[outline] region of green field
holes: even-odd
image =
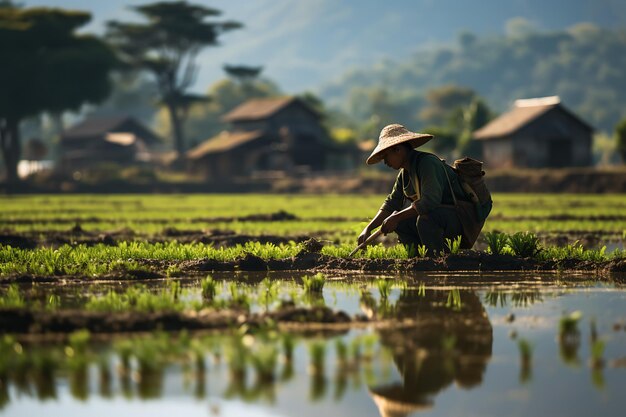
[[[167,228],[198,231],[223,230],[255,235],[266,234],[285,236],[308,234],[322,235],[343,242],[353,241],[367,221],[375,214],[385,195],[266,195],[252,194],[246,195],[50,195],[2,197],[0,201],[0,228],[5,232],[35,232],[66,231],[78,224],[86,231],[112,231],[126,228],[140,234],[157,235]],[[607,237],[621,239],[626,230],[626,195],[495,194],[494,209],[485,226],[485,231],[497,230],[507,233],[530,231],[540,235],[596,233]],[[296,217],[292,220],[273,221],[246,219],[245,216],[266,215],[283,211]]]

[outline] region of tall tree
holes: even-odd
[[[110,91],[109,73],[118,63],[114,53],[104,42],[92,36],[75,34],[76,30],[90,20],[90,13],[57,9],[2,7],[0,11],[0,56],[2,60],[0,67],[0,144],[5,164],[7,181],[12,184],[18,181],[17,166],[21,152],[19,125],[24,118],[46,111],[53,113],[69,110],[77,110],[85,103],[96,103],[106,98]]]
[[[469,105],[475,97],[475,92],[468,88],[455,85],[444,85],[427,91],[426,96],[427,105],[421,110],[419,116],[421,120],[427,124],[431,124],[439,125],[450,122],[451,115],[456,111]]]
[[[224,130],[229,126],[221,119],[223,115],[249,99],[256,98],[274,97],[283,95],[278,86],[268,79],[262,78],[242,83],[229,78],[218,81],[207,89],[206,95],[210,100],[198,103],[194,103],[189,107],[187,120],[185,124],[186,132],[186,139],[190,148]],[[157,129],[163,136],[173,131],[168,110],[163,106],[159,111],[156,118]]]
[[[132,8],[146,19],[148,23],[125,23],[114,21],[108,22],[108,36],[128,62],[153,74],[157,81],[162,102],[168,110],[174,138],[175,147],[179,155],[183,155],[186,148],[183,131],[183,123],[190,105],[203,97],[188,94],[188,90],[195,81],[198,69],[196,59],[199,52],[206,46],[218,46],[218,39],[221,34],[242,27],[240,23],[233,21],[216,22],[208,19],[221,15],[219,10],[188,3],[184,1],[177,2],[157,2]]]

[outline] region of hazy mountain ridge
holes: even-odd
[[[462,34],[455,45],[438,47],[417,53],[404,60],[382,61],[372,68],[351,72],[321,89],[321,95],[329,104],[340,108],[350,114],[354,114],[351,97],[355,91],[378,88],[400,101],[409,96],[422,96],[427,89],[446,84],[453,84],[469,87],[485,98],[490,106],[499,112],[506,111],[515,99],[540,96],[559,95],[565,104],[598,129],[611,131],[620,118],[625,117],[626,97],[619,92],[626,90],[626,29],[613,30],[602,29],[590,24],[579,24],[565,31],[549,32],[533,32],[519,35],[478,37],[469,33]]]
[[[237,20],[245,25],[244,29],[225,36],[220,47],[206,49],[200,56],[201,69],[194,90],[201,92],[224,75],[220,67],[224,64],[264,65],[264,75],[274,80],[287,92],[297,93],[307,89],[314,90],[353,68],[368,68],[386,56],[402,60],[413,52],[426,46],[452,42],[461,31],[468,30],[481,36],[503,34],[507,21],[520,17],[541,30],[561,30],[578,22],[590,22],[605,28],[626,27],[626,3],[622,0],[474,0],[394,0],[387,2],[376,0],[309,0],[300,2],[291,0],[215,0],[199,2],[224,12],[220,18]],[[93,20],[86,30],[102,33],[105,22],[112,19],[137,20],[137,15],[128,7],[148,3],[150,0],[112,0],[102,1],[66,0],[21,0],[22,4],[29,6],[42,5],[92,11]]]

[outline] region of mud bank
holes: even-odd
[[[147,313],[139,312],[127,312],[119,313],[86,311],[82,310],[34,311],[26,309],[0,308],[0,333],[29,334],[60,334],[69,333],[81,329],[86,329],[93,333],[116,333],[133,332],[193,330],[223,330],[245,326],[251,330],[272,324],[286,323],[291,328],[304,330],[315,328],[319,329],[337,327],[349,328],[350,324],[368,321],[364,316],[351,317],[343,311],[335,311],[323,306],[307,308],[303,307],[287,306],[275,311],[264,313],[250,313],[234,309],[224,310],[205,309],[198,312],[193,311],[179,312],[168,311]]]
[[[626,259],[622,259],[599,262],[583,261],[574,259],[552,260],[545,261],[529,258],[522,258],[509,255],[492,255],[484,252],[466,251],[464,253],[433,258],[393,259],[378,259],[338,258],[311,252],[302,252],[295,257],[276,260],[265,260],[259,257],[249,254],[237,261],[229,262],[221,262],[207,259],[182,262],[177,265],[183,270],[187,272],[228,271],[347,271],[396,272],[401,271],[476,271],[591,271],[613,273],[626,272]]]
[[[208,258],[184,261],[166,261],[150,259],[135,259],[142,268],[134,270],[124,270],[96,276],[86,276],[50,275],[44,276],[24,274],[16,275],[7,275],[0,278],[1,284],[20,283],[59,283],[64,284],[105,281],[131,281],[161,279],[168,276],[167,272],[173,265],[181,271],[175,276],[186,277],[202,277],[211,272],[255,272],[284,271],[304,274],[320,272],[340,274],[347,273],[381,273],[392,274],[412,272],[431,272],[440,273],[453,272],[472,273],[497,272],[484,278],[484,282],[499,281],[498,272],[554,272],[557,279],[556,273],[566,272],[571,273],[581,272],[595,274],[594,279],[609,279],[626,280],[626,258],[597,262],[574,259],[544,260],[517,257],[509,255],[492,255],[484,252],[468,251],[458,254],[432,258],[392,259],[374,259],[342,258],[323,255],[319,253],[303,251],[296,256],[282,259],[267,260],[250,254],[233,261],[220,261]]]
[[[243,245],[248,242],[258,242],[262,244],[270,243],[275,245],[286,244],[292,241],[298,243],[303,242],[310,239],[311,235],[295,235],[289,236],[240,234],[227,230],[184,230],[173,228],[167,228],[157,235],[152,235],[137,233],[130,229],[122,229],[114,231],[98,232],[89,232],[76,227],[71,230],[65,231],[38,231],[18,233],[0,233],[0,245],[7,245],[15,248],[28,249],[34,249],[40,247],[51,247],[56,248],[63,245],[81,245],[92,246],[99,244],[115,246],[122,242],[140,241],[150,243],[162,243],[174,241],[181,243],[201,243],[218,247],[230,247],[238,245]]]

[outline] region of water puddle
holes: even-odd
[[[253,298],[250,309],[261,311],[286,300],[343,310],[351,316],[363,315],[381,324],[341,330],[312,330],[290,333],[270,325],[261,329],[240,328],[218,333],[155,333],[102,338],[82,332],[74,333],[69,341],[34,343],[2,336],[0,367],[0,414],[14,416],[165,416],[312,416],[505,415],[622,416],[626,401],[622,391],[626,383],[626,292],[620,283],[599,283],[579,277],[563,276],[549,284],[540,283],[534,274],[509,274],[485,287],[479,276],[422,274],[409,276],[328,276],[321,296],[305,298],[300,277],[272,273],[271,279],[280,279],[276,298]],[[31,298],[44,302],[51,294],[59,296],[61,308],[85,305],[93,294],[126,290],[111,282],[105,286],[37,286],[26,288]],[[198,280],[181,280],[182,294],[191,304],[201,299]],[[266,275],[247,274],[239,285],[259,294]],[[164,280],[145,287],[156,293],[171,284]],[[229,298],[230,283],[224,283],[217,297]],[[215,274],[216,281],[233,276]]]

